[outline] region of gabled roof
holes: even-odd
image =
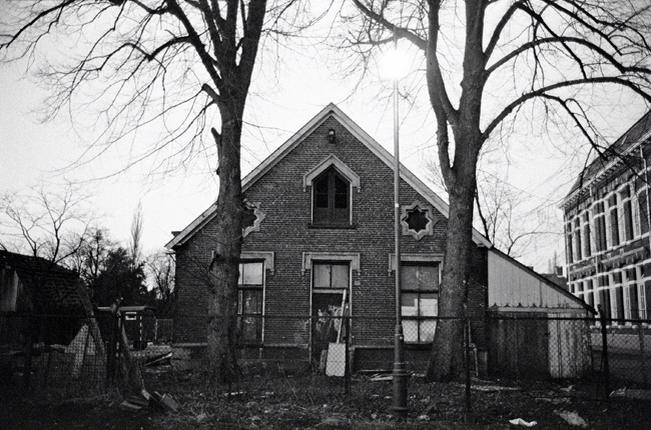
[[[635,159],[639,159],[639,155],[631,153],[635,150],[651,136],[651,110],[649,110],[612,144],[602,152],[604,153],[596,158],[581,171],[567,195],[564,199],[562,205],[566,205],[581,193],[586,188],[605,174],[625,163],[626,157],[631,156],[631,160]]]
[[[242,181],[242,192],[246,190],[262,177],[326,120],[332,117],[345,127],[349,132],[393,171],[394,157],[360,127],[338,107],[331,102],[325,107],[245,177]],[[449,205],[435,193],[401,163],[400,168],[400,175],[402,179],[424,197],[436,209],[445,217],[449,216]],[[182,244],[216,215],[216,203],[211,206],[166,244],[166,248],[171,249]],[[473,240],[476,244],[491,247],[491,243],[473,227]]]
[[[80,314],[84,312],[83,302],[79,295],[78,285],[79,277],[77,273],[63,267],[43,258],[31,256],[0,250],[0,269],[5,268],[16,272],[22,284],[26,288],[35,311],[45,313],[77,312]]]

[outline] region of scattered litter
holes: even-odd
[[[375,374],[370,377],[369,380],[373,382],[386,381],[391,381],[393,378],[393,376],[389,374]]]
[[[132,403],[128,400],[125,400],[119,405],[121,409],[129,411],[134,411],[132,412],[138,411],[142,409],[142,406],[138,405],[139,404]]]
[[[178,412],[179,406],[178,402],[169,394],[165,394],[161,395],[161,394],[155,391],[151,394],[151,398],[159,405],[165,409],[174,413]]]
[[[517,419],[513,419],[509,420],[509,423],[513,425],[527,427],[533,427],[537,425],[537,421],[531,421],[529,422],[520,418],[515,418]]]
[[[511,387],[492,385],[471,385],[471,389],[476,391],[487,392],[510,391],[519,391],[522,389],[518,387]]]
[[[333,428],[347,428],[351,425],[351,421],[346,417],[342,415],[334,415],[324,419],[323,421],[316,426],[316,428],[326,428],[324,429]]]
[[[566,397],[555,397],[551,398],[545,397],[535,397],[535,400],[540,401],[548,402],[556,405],[563,404],[567,404],[571,402],[570,398]]]
[[[430,419],[428,415],[422,414],[424,415],[419,415],[417,418],[417,420],[422,421],[429,421]]]
[[[471,385],[471,389],[476,391],[487,392],[512,391],[521,391],[521,387],[513,387],[494,385],[475,385]],[[459,387],[465,388],[465,384],[457,383],[453,383],[452,385]]]
[[[173,354],[172,352],[167,352],[169,353],[165,353],[155,356],[151,357],[146,360],[144,364],[145,367],[152,366],[154,366],[164,364],[169,364]]]
[[[224,397],[232,397],[241,396],[247,393],[243,391],[236,391],[234,392],[228,392],[223,394]]]
[[[196,420],[199,424],[207,420],[208,417],[206,413],[204,411],[196,416]]]
[[[635,399],[647,400],[651,400],[651,390],[635,389],[622,388],[622,389],[615,390],[611,392],[610,397],[621,397]]]
[[[578,415],[578,413],[574,411],[558,410],[554,410],[554,413],[564,419],[568,424],[582,428],[587,428],[588,424],[582,417]]]
[[[574,385],[570,385],[569,387],[560,388],[560,391],[563,391],[569,393],[573,391],[574,389]]]

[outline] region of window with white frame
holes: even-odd
[[[579,261],[582,260],[582,250],[581,227],[581,221],[579,216],[576,216],[574,220],[574,253],[575,261]]]
[[[590,279],[584,281],[584,301],[589,305],[593,307],[594,307],[594,298],[593,281]]]
[[[264,270],[264,261],[244,261],[239,264],[238,293],[238,325],[240,336],[240,342],[245,345],[258,345],[262,343],[263,318]]]
[[[622,233],[622,239],[625,241],[629,241],[634,238],[633,221],[633,211],[632,206],[630,185],[627,184],[618,192],[620,200],[620,230]]]
[[[574,262],[573,254],[572,225],[571,221],[568,220],[565,225],[566,248],[566,252],[568,263],[571,264]]]
[[[600,275],[598,278],[598,290],[599,304],[602,314],[608,321],[611,317],[611,303],[609,285],[609,275]]]
[[[625,313],[624,292],[622,282],[622,275],[620,271],[616,271],[611,274],[611,295],[612,313],[613,319],[617,320],[617,324],[623,324],[625,319]]]
[[[647,191],[646,187],[642,187],[644,188],[639,189],[637,193],[638,208],[639,220],[639,234],[641,235],[647,233],[649,230],[649,220],[647,202]]]
[[[624,280],[626,308],[626,318],[632,320],[639,320],[640,313],[639,310],[639,291],[637,283],[637,274],[635,268],[631,267],[624,270]]]
[[[611,248],[616,246],[620,244],[619,223],[619,217],[618,215],[619,211],[617,201],[617,194],[613,194],[608,197],[608,204],[610,231],[609,237],[610,237],[610,246]]]
[[[590,217],[590,213],[587,209],[581,217],[582,221],[582,226],[583,246],[584,246],[583,250],[583,254],[584,258],[591,257],[591,242],[592,242],[591,238]]]
[[[405,342],[412,343],[432,343],[436,328],[436,322],[435,318],[438,314],[438,298],[440,274],[440,262],[427,262],[403,261],[400,268],[401,304],[402,321],[404,338]]]
[[[604,206],[604,202],[601,201],[596,203],[593,207],[593,212],[595,236],[595,252],[601,252],[607,250],[606,231],[606,227]]]
[[[637,278],[640,288],[639,296],[640,306],[640,315],[641,319],[646,320],[651,319],[651,280],[646,272],[644,263],[637,267]]]

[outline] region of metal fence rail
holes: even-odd
[[[532,384],[522,381],[570,381],[592,387],[584,393],[605,401],[613,390],[624,387],[648,387],[651,380],[651,321],[520,315],[516,316],[488,313],[481,320],[466,318],[408,318],[403,325],[405,336],[405,358],[414,383],[426,371],[431,355],[431,338],[444,319],[459,325],[461,335],[451,341],[458,342],[463,355],[458,378],[464,389],[464,409],[472,410],[472,387],[496,377],[525,389]],[[205,370],[205,341],[196,338],[191,342],[177,328],[196,327],[205,333],[206,316],[177,316],[174,320],[154,318],[128,319],[123,315],[101,312],[93,317],[64,315],[0,314],[0,377],[2,389],[27,386],[25,393],[54,392],[66,396],[102,391],[112,384],[123,385],[130,375],[124,359],[126,355],[144,376],[183,369]],[[380,315],[353,316],[329,315],[243,315],[237,316],[237,346],[241,376],[235,391],[261,386],[273,392],[273,384],[301,375],[308,391],[346,395],[368,381],[390,381],[393,356],[393,318]]]

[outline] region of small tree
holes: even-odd
[[[157,316],[163,318],[171,318],[175,312],[176,294],[174,279],[175,277],[175,264],[173,255],[163,252],[158,252],[148,256],[146,264],[146,272],[149,286],[153,294],[153,304],[155,305]]]
[[[99,274],[92,287],[94,301],[97,306],[109,306],[121,298],[122,305],[143,305],[148,303],[149,297],[145,282],[145,277],[143,265],[135,263],[128,250],[122,247],[118,247],[108,251],[104,269]]]

